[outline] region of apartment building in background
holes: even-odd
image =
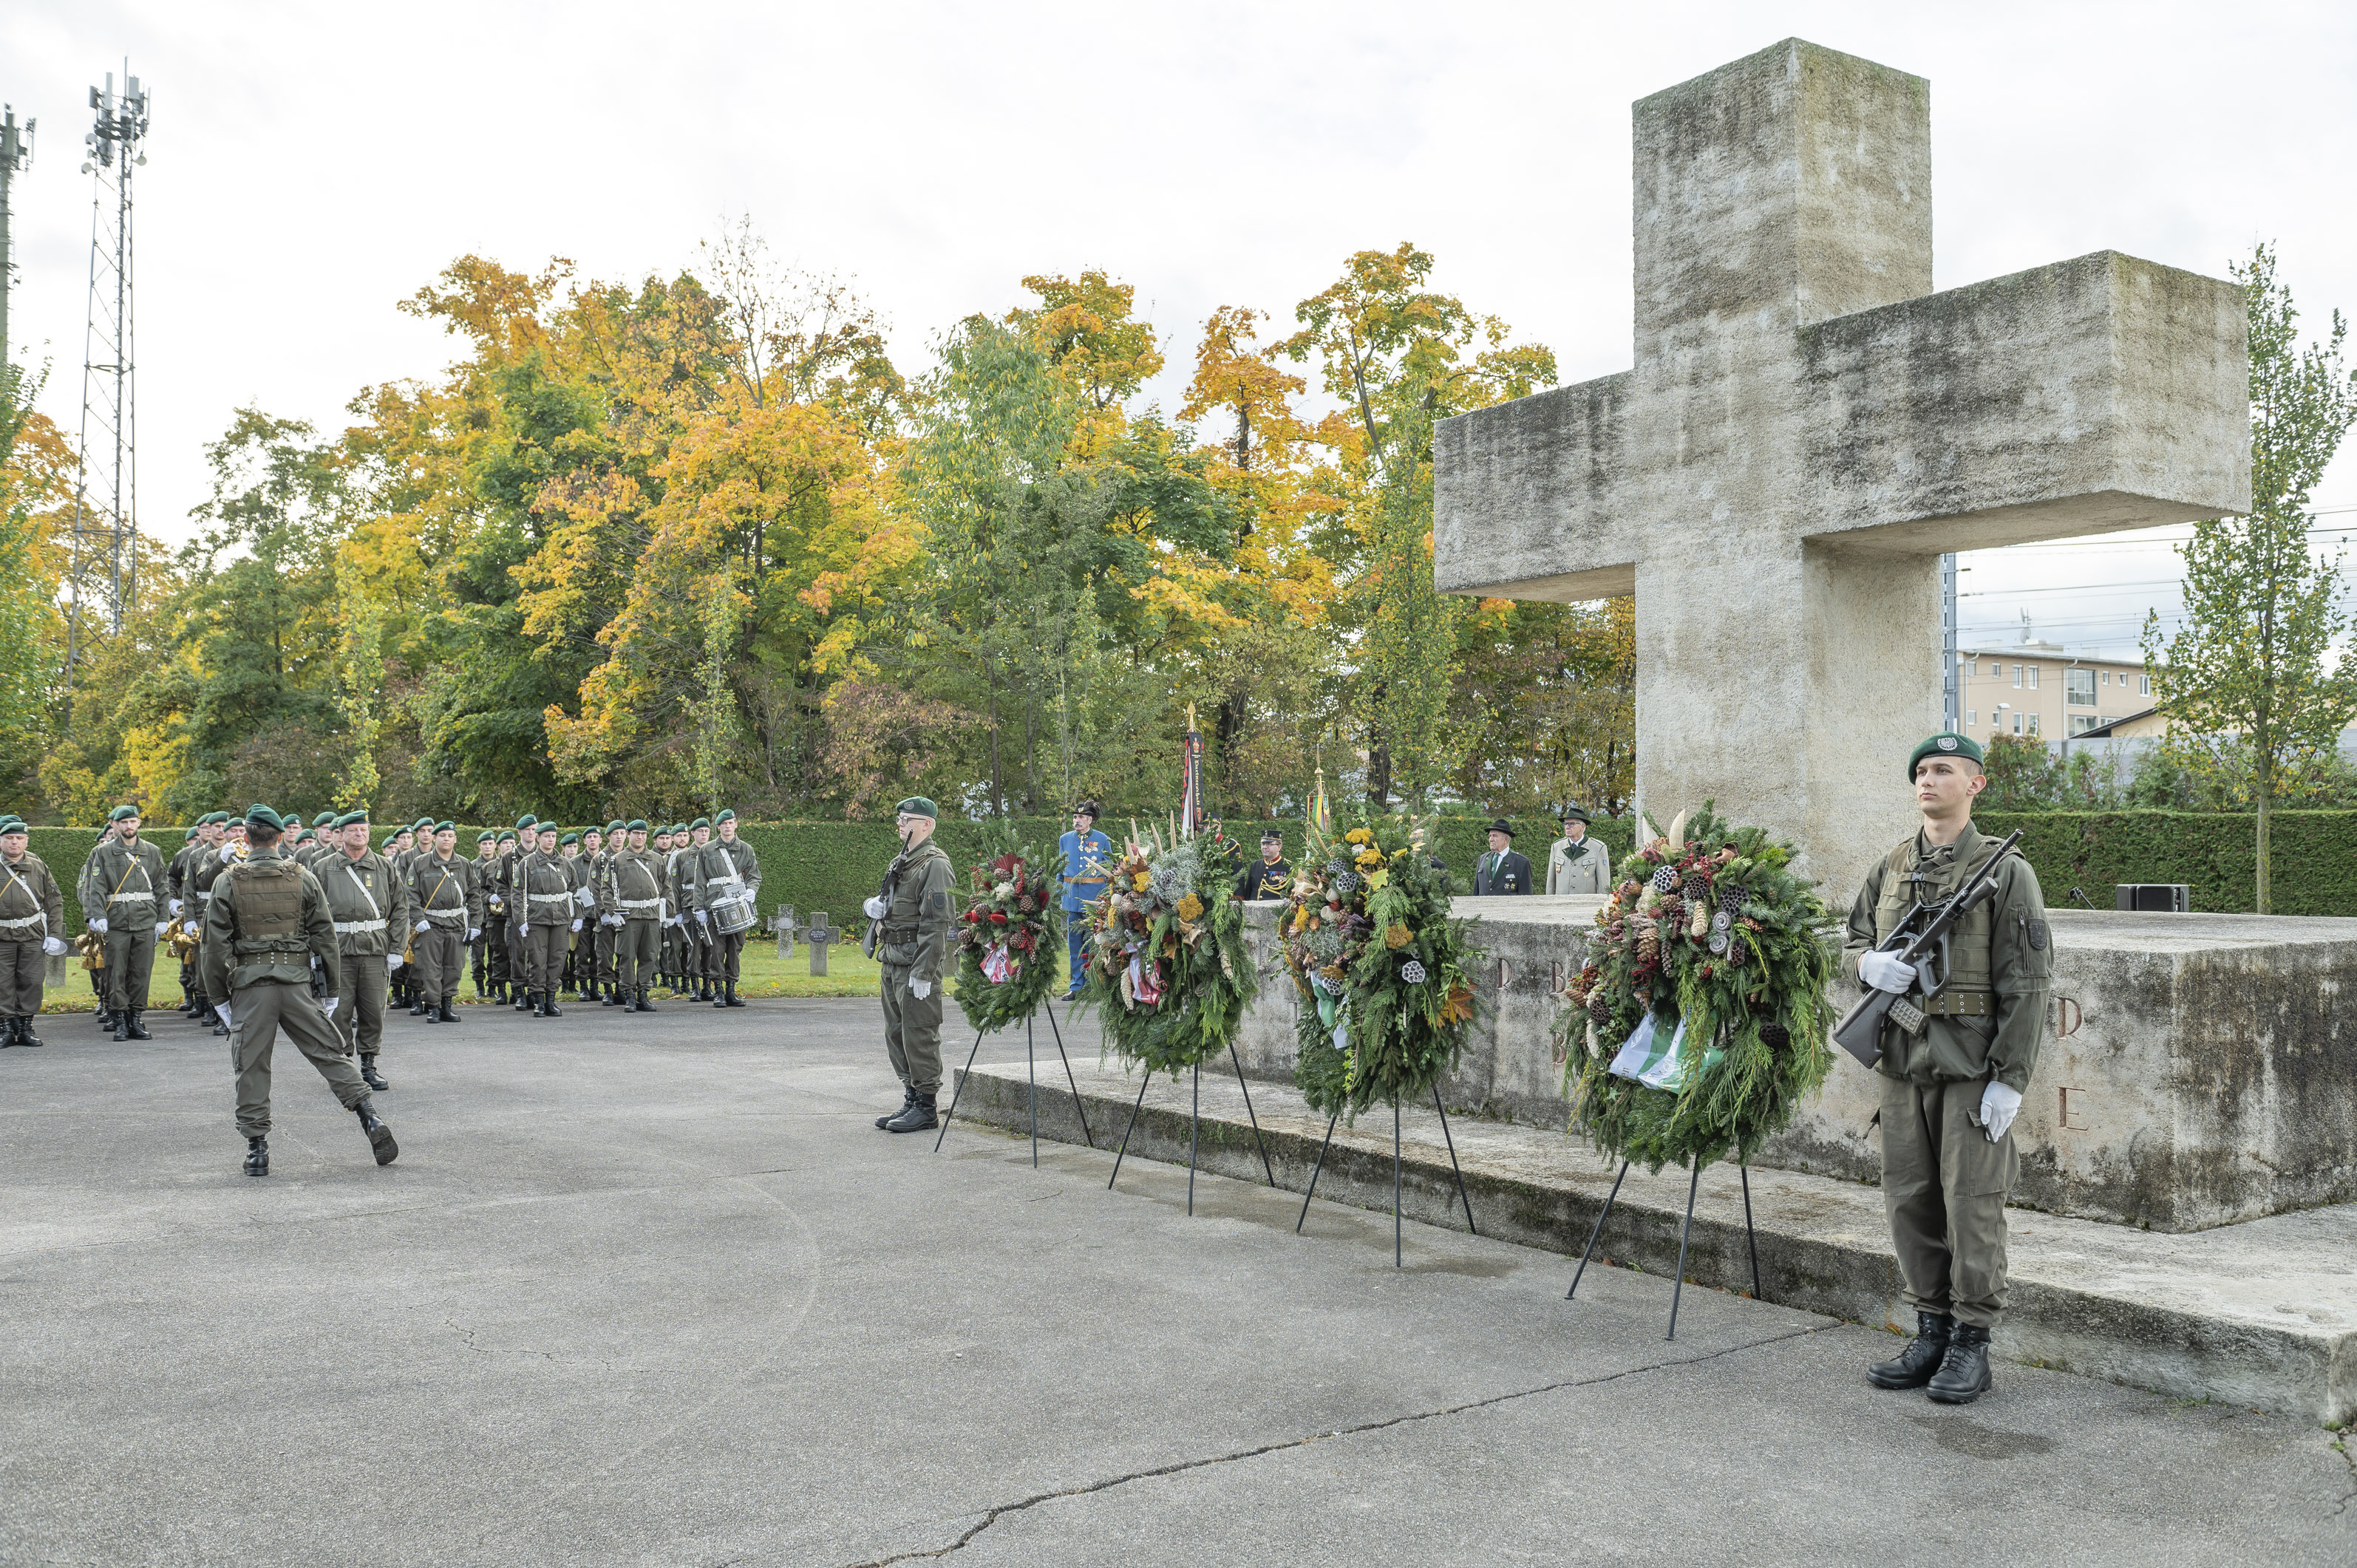
[[[1999,734],[2050,739],[2076,736],[2101,727],[2115,735],[2127,731],[2109,729],[2127,720],[2155,717],[2151,679],[2141,661],[2116,661],[2070,655],[2060,645],[2028,640],[2009,645],[1962,651],[1959,656],[1959,710],[1963,733],[1981,742]]]

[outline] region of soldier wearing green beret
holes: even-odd
[[[559,851],[559,830],[556,823],[543,822],[534,828],[535,848],[519,858],[515,877],[516,898],[522,910],[529,1008],[534,1017],[561,1017],[556,993],[570,937],[580,928],[576,884]]]
[[[0,1047],[41,1047],[44,1042],[34,1033],[33,1021],[41,1010],[47,958],[66,953],[62,891],[46,865],[29,851],[27,825],[13,814],[0,821]]]
[[[192,1017],[199,1011],[200,988],[196,982],[194,940],[183,940],[196,934],[189,905],[189,883],[197,865],[218,843],[215,813],[207,813],[187,831],[183,843],[167,865],[166,911],[172,929],[169,934],[174,950],[181,952],[179,981],[183,995],[179,1012]]]
[[[663,889],[656,977],[674,996],[680,988],[677,970],[680,947],[678,926],[680,917],[671,898],[669,870],[675,844],[673,828],[668,825],[651,830],[649,850],[657,864]]]
[[[474,857],[467,865],[478,928],[468,938],[469,960],[475,993],[478,1000],[495,994],[502,975],[492,967],[492,954],[497,937],[497,916],[490,906],[492,878],[498,867],[499,838],[491,830],[482,830],[476,838]],[[499,970],[504,970],[504,948],[499,950]]]
[[[1916,1027],[1886,1023],[1877,1069],[1881,1085],[1882,1187],[1905,1300],[1918,1314],[1918,1333],[1899,1357],[1868,1369],[1868,1380],[1889,1390],[1922,1388],[1938,1402],[1968,1403],[1992,1387],[1987,1345],[2007,1301],[2006,1200],[2018,1173],[2018,1155],[2010,1133],[2042,1044],[2051,964],[2051,939],[2038,878],[2025,859],[2008,853],[1994,868],[1995,895],[1964,917],[1948,943],[1948,980],[1937,997],[1921,995],[1915,967],[1879,949],[1918,906],[1942,901],[1998,853],[1998,841],[1981,836],[1971,821],[1973,804],[1986,784],[1982,749],[1966,736],[1943,731],[1917,746],[1906,768],[1922,825],[1870,872],[1848,915],[1844,969],[1846,978],[1904,996]]]
[[[451,1005],[468,947],[480,934],[482,909],[470,862],[457,856],[455,822],[434,823],[428,852],[412,858],[405,888],[411,913],[410,944],[420,1004],[417,1014],[430,1023],[454,1024],[459,1021]]]
[[[247,1138],[246,1175],[267,1175],[272,1060],[276,1036],[282,1029],[328,1081],[343,1107],[355,1112],[381,1165],[392,1163],[399,1153],[391,1131],[373,1112],[368,1086],[352,1066],[332,1018],[339,1002],[340,964],[337,936],[318,879],[278,851],[286,822],[266,805],[255,804],[245,813],[243,857],[229,859],[212,886],[199,954],[200,981],[231,1038],[239,1132]],[[320,1003],[308,994],[307,983],[315,966],[326,973],[329,994]]]
[[[167,876],[166,858],[156,846],[140,837],[141,819],[137,808],[125,804],[111,812],[112,838],[102,843],[88,864],[81,889],[86,926],[103,936],[106,993],[102,1011],[113,1019],[116,1042],[153,1038],[143,1024],[157,940],[169,927],[163,902]]]
[[[404,964],[411,927],[407,891],[388,858],[371,847],[369,812],[357,809],[334,821],[329,829],[334,853],[308,866],[322,889],[337,945],[337,974],[326,985],[327,993],[343,997],[338,1022],[349,1052],[358,1052],[362,1080],[373,1090],[391,1088],[375,1066],[382,1047],[383,1023],[390,977]]]
[[[611,931],[617,969],[617,1000],[630,1011],[654,1012],[647,994],[660,950],[665,904],[662,859],[649,848],[649,824],[642,819],[625,823],[627,841],[617,847],[609,843],[598,892],[601,928]]]
[[[741,950],[757,909],[761,870],[758,855],[738,835],[735,811],[728,808],[716,817],[716,837],[700,846],[692,860],[688,878],[691,905],[698,930],[705,940],[708,968],[705,974],[716,1007],[743,1007],[736,993]],[[734,931],[720,929],[742,919]]]
[[[942,979],[954,926],[953,871],[949,858],[932,837],[939,812],[931,800],[916,796],[899,802],[895,824],[905,847],[887,869],[879,893],[863,906],[870,922],[865,945],[882,966],[881,994],[889,1060],[905,1087],[902,1108],[876,1119],[877,1127],[895,1133],[919,1132],[937,1126],[936,1098],[942,1073],[939,1034],[943,1012]]]

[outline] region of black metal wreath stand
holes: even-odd
[[[1033,1165],[1039,1165],[1036,1064],[1033,1021],[1026,1018],[1027,1068],[1029,1083],[1029,1119]],[[1089,1128],[1084,1107],[1050,1004],[1043,1003],[1072,1092],[1073,1098],[1089,1145],[1093,1148],[1092,1133]],[[936,1152],[940,1152],[985,1032],[979,1030],[936,1139]]]
[[[1437,1083],[1434,1085],[1434,1101],[1440,1118],[1459,1197],[1466,1213],[1469,1233],[1479,1234],[1469,1202]],[[1401,1266],[1402,1250],[1400,1113],[1398,1101],[1394,1099],[1394,1197],[1395,1266]],[[1297,1234],[1301,1231],[1340,1114],[1339,1107],[1329,1117],[1329,1123],[1317,1156],[1297,1225]]]
[[[1682,1226],[1678,1264],[1674,1284],[1673,1302],[1666,1339],[1674,1340],[1701,1165],[1696,1160],[1690,1179],[1689,1196]],[[1566,1299],[1573,1299],[1602,1230],[1610,1214],[1631,1162],[1624,1158],[1604,1206],[1591,1231]],[[1755,1301],[1762,1298],[1752,1208],[1748,1178],[1748,1162],[1738,1162],[1744,1199],[1748,1245]]]
[[[1200,1150],[1200,1069],[1199,1061],[1192,1069],[1192,1105],[1190,1109],[1190,1144],[1189,1176],[1189,1214],[1193,1213],[1193,1193]],[[1273,1166],[1251,1100],[1238,1054],[1232,1040],[1228,1047],[1270,1187],[1275,1187]],[[1114,1187],[1153,1071],[1148,1068],[1142,1079],[1138,1094],[1117,1151],[1115,1165],[1108,1180],[1108,1191]]]

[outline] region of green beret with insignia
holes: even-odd
[[[434,824],[434,831],[437,833],[444,832],[450,832],[455,833],[457,830],[454,821],[444,821]]]
[[[475,842],[479,844],[489,843],[496,843],[498,835],[490,830],[484,830],[479,833]]]
[[[266,804],[256,802],[249,806],[243,819],[250,827],[259,827],[273,832],[283,832],[286,825],[285,820]]]
[[[618,832],[628,831],[629,823],[621,819],[613,819],[608,825],[605,831],[608,834]]]
[[[644,819],[634,819],[626,824],[628,832],[642,832],[649,831],[649,824]]]
[[[27,826],[21,819],[12,815],[0,820],[0,835],[14,833],[26,833],[27,830]]]
[[[688,831],[692,832],[697,829],[707,829],[712,825],[709,818],[700,816],[688,825]]]
[[[503,830],[499,833],[497,842],[503,843],[516,842],[518,836],[516,832],[512,830]]]
[[[334,818],[328,823],[315,825],[328,825],[339,831],[356,824],[368,824],[371,821],[371,814],[365,810],[354,810]]]
[[[896,813],[937,820],[939,815],[938,808],[932,800],[922,797],[909,797],[899,801],[896,808]]]
[[[575,844],[578,843],[579,834],[568,832],[562,834],[560,840],[560,846],[566,844]]]
[[[140,814],[137,807],[130,804],[123,804],[111,811],[108,820],[111,822],[137,818]]]
[[[734,821],[737,815],[732,809],[722,809],[714,819],[716,824],[720,822]]]
[[[339,820],[332,811],[321,811],[314,817],[310,825],[315,829],[335,825],[339,825]]]
[[[1908,760],[1906,777],[1910,783],[1915,779],[1917,768],[1925,757],[1935,756],[1954,757],[1968,760],[1976,767],[1984,767],[1986,758],[1982,746],[1968,736],[1951,731],[1936,733],[1926,738],[1916,746]]]
[[[520,833],[535,827],[538,820],[534,815],[527,813],[520,817],[515,823],[515,831]]]

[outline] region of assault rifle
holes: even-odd
[[[905,847],[889,865],[879,884],[878,897],[888,905],[893,897],[899,878],[912,853],[912,848]],[[870,918],[863,936],[861,945],[863,952],[871,959],[876,957],[883,924],[882,918]]]
[[[2018,828],[1944,901],[1918,905],[1892,934],[1874,948],[1916,967],[1917,991],[1927,999],[1940,993],[1949,980],[1949,945],[1952,933],[1964,916],[1995,895],[1996,868],[2023,834]],[[1912,1034],[1922,1027],[1926,1015],[1898,993],[1867,986],[1865,995],[1834,1029],[1834,1039],[1865,1066],[1874,1068],[1881,1054],[1881,1033],[1887,1019]]]

